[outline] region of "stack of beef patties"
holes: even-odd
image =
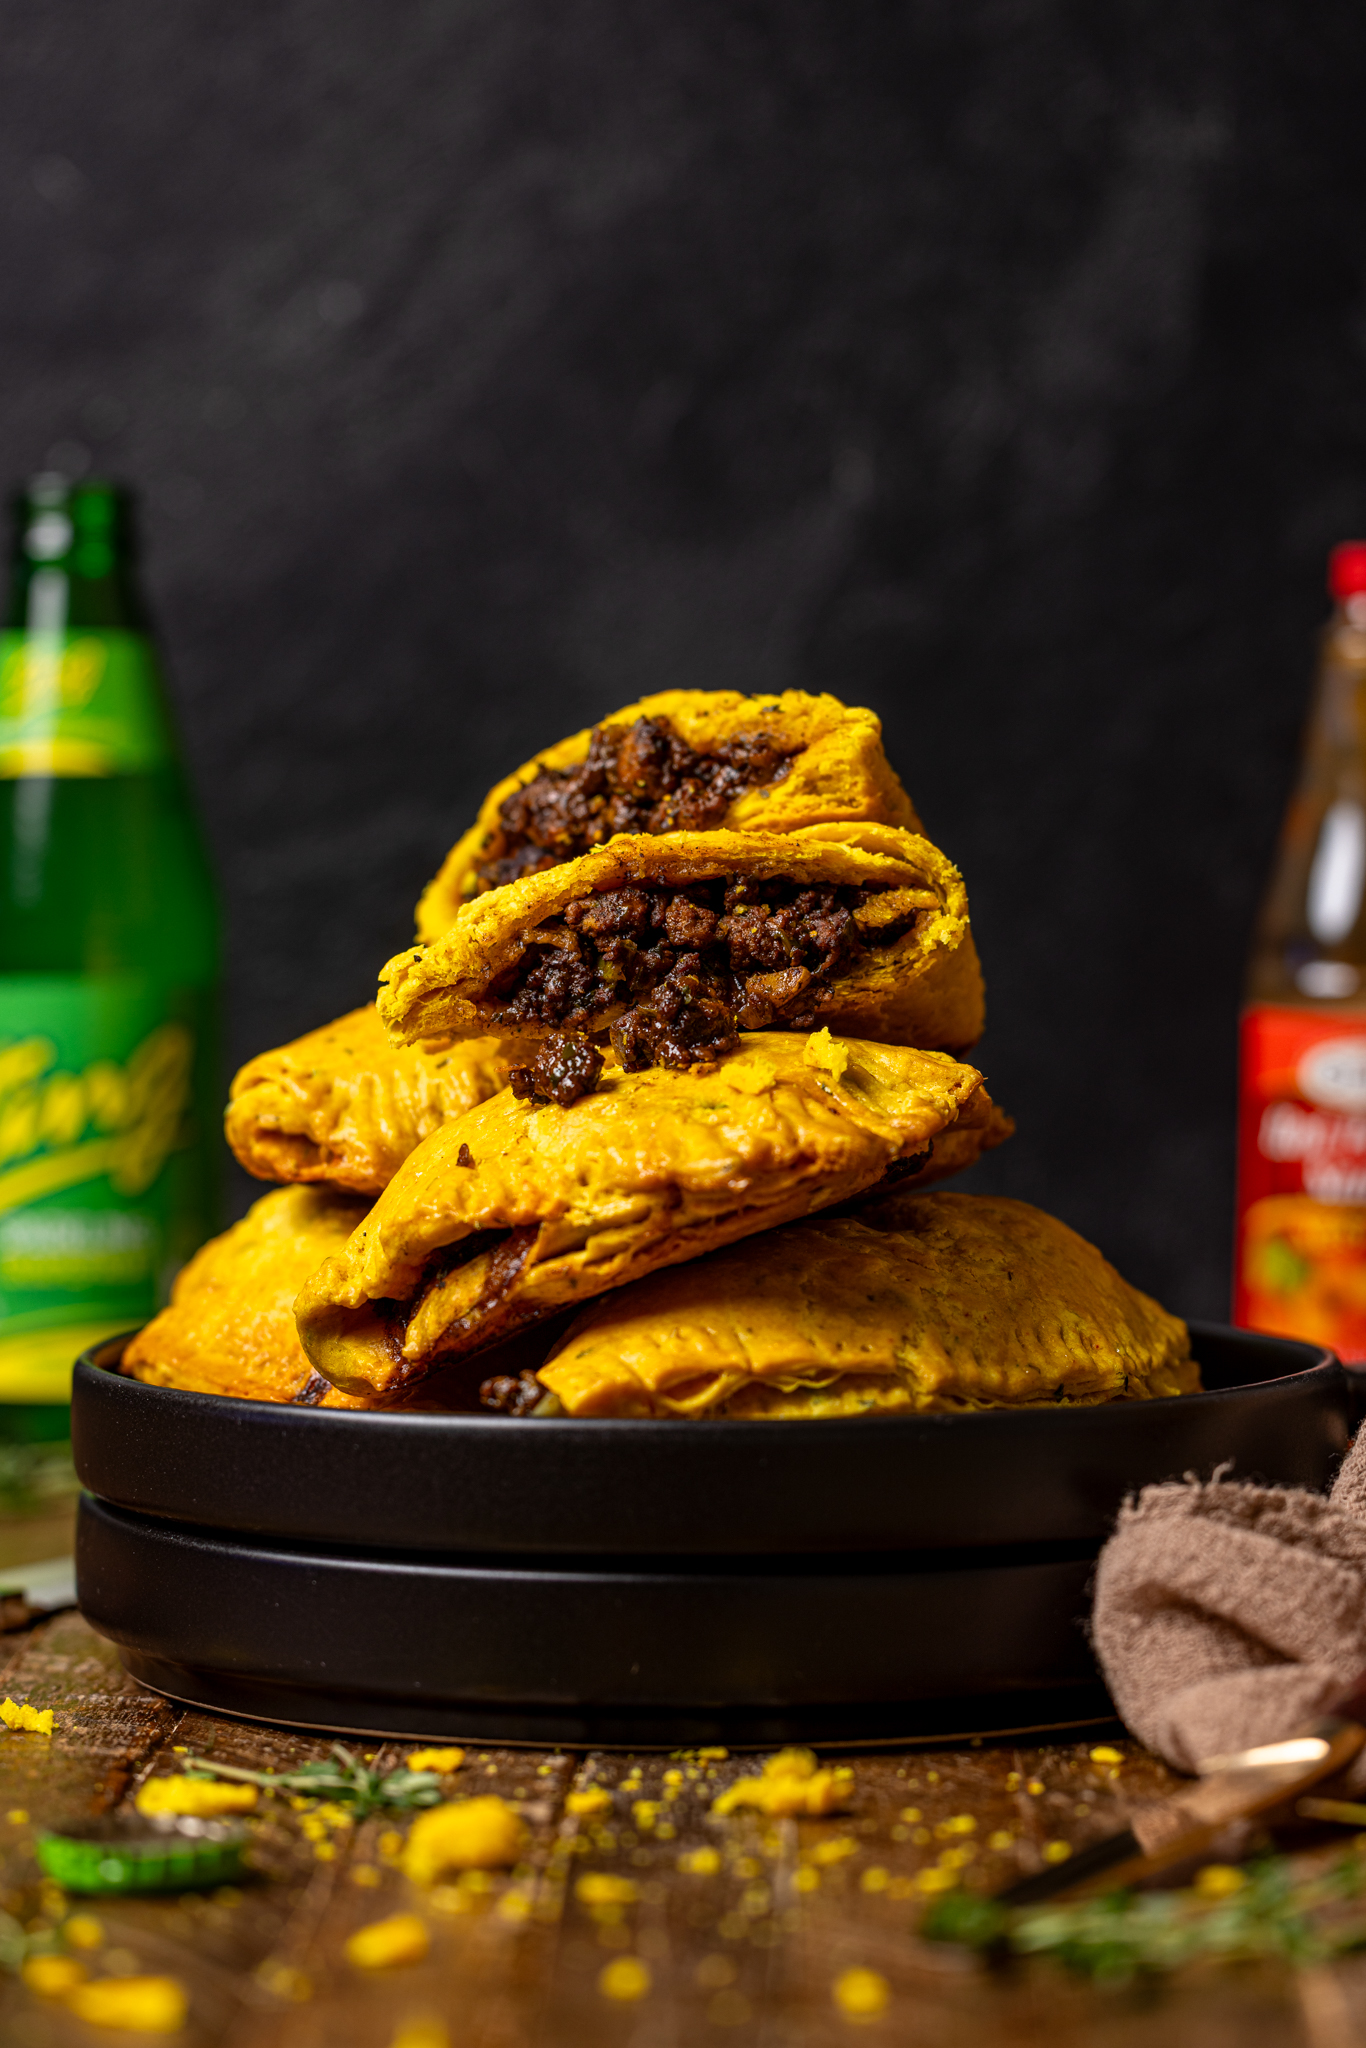
[[[377,1003],[248,1064],[233,1083],[226,1134],[249,1172],[284,1184],[185,1268],[170,1305],[129,1347],[123,1369],[147,1381],[239,1396],[349,1408],[478,1406],[508,1416],[792,1418],[1157,1397],[1198,1385],[1184,1325],[1130,1286],[1067,1226],[1020,1201],[925,1190],[1010,1136],[1013,1126],[964,1058],[984,1028],[984,996],[962,876],[928,838],[883,751],[879,720],[830,696],[669,692],[630,706],[534,758],[495,788],[420,900],[417,944],[382,969]]]

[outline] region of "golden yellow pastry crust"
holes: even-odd
[[[603,726],[628,726],[641,717],[666,718],[690,748],[703,753],[739,736],[766,733],[794,752],[786,775],[771,787],[746,790],[733,801],[724,820],[725,829],[782,832],[824,822],[858,820],[920,830],[916,813],[883,751],[880,720],[869,710],[845,706],[832,696],[790,691],[751,697],[735,691],[667,691],[649,696],[608,715]],[[438,938],[479,888],[477,869],[502,853],[501,808],[507,799],[546,769],[562,770],[580,765],[588,752],[593,729],[587,728],[536,755],[489,791],[473,827],[457,843],[420,899],[416,919],[419,940]]]
[[[526,1049],[513,1039],[487,1035],[434,1038],[412,1046],[399,1046],[385,1033],[372,1003],[247,1063],[234,1078],[225,1119],[225,1137],[241,1164],[257,1178],[282,1182],[325,1182],[371,1196],[382,1191],[409,1153],[442,1122],[461,1114],[507,1085],[509,1067]]]
[[[659,1272],[589,1307],[573,1324],[537,1376],[572,1416],[740,1416],[784,1419],[826,1415],[1084,1404],[1194,1392],[1200,1386],[1185,1324],[1125,1282],[1094,1248],[1062,1223],[1025,1203],[1002,1197],[902,1192],[866,1204],[857,1215],[791,1224],[753,1244],[716,1253],[690,1267]]]
[[[296,1334],[292,1305],[299,1288],[324,1258],[341,1247],[365,1212],[365,1202],[330,1188],[280,1187],[258,1200],[239,1223],[204,1246],[177,1276],[170,1303],[133,1340],[125,1352],[122,1371],[143,1382],[193,1391],[279,1402],[295,1402],[316,1377]],[[369,1404],[327,1389],[315,1404],[350,1408]]]
[[[395,1037],[411,1043],[442,1032],[513,1027],[491,985],[517,963],[537,934],[560,930],[565,907],[579,899],[639,884],[673,889],[738,877],[776,878],[804,887],[847,885],[878,889],[854,915],[868,948],[833,978],[793,994],[790,1000],[831,1030],[893,1044],[961,1050],[974,1044],[984,1025],[984,989],[969,924],[966,892],[959,872],[931,842],[901,829],[877,824],[829,824],[783,834],[756,831],[623,835],[577,860],[521,879],[468,903],[442,937],[395,957],[383,970],[378,1002],[380,1020]],[[912,917],[911,927],[885,947],[875,945],[877,929]],[[626,1008],[625,1002],[596,1012],[593,1029],[604,1029]],[[515,1028],[533,1037],[554,1031],[556,1024],[517,1020]]]
[[[439,1364],[467,1356],[556,1311],[650,1272],[849,1198],[877,1182],[893,1159],[915,1157],[969,1105],[980,1090],[979,1073],[941,1054],[831,1037],[825,1030],[811,1035],[760,1033],[709,1072],[606,1068],[597,1090],[564,1109],[515,1100],[510,1090],[441,1128],[413,1153],[344,1248],[325,1260],[295,1304],[301,1341],[319,1372],[348,1392],[389,1396]]]

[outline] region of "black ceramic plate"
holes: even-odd
[[[747,1556],[901,1551],[1103,1539],[1125,1494],[1143,1484],[1230,1461],[1237,1476],[1319,1488],[1347,1444],[1354,1404],[1349,1377],[1329,1352],[1304,1344],[1195,1323],[1194,1344],[1208,1392],[1181,1398],[1055,1410],[810,1421],[517,1421],[486,1415],[406,1415],[290,1407],[145,1386],[113,1371],[126,1338],[95,1348],[76,1365],[72,1430],[78,1474],[88,1490],[116,1506],[201,1527],[363,1548],[534,1556]]]
[[[1240,1476],[1320,1488],[1330,1477],[1354,1421],[1354,1382],[1331,1355],[1297,1343],[1195,1325],[1207,1392],[1178,1399],[1056,1411],[811,1422],[571,1422],[296,1409],[144,1386],[117,1376],[118,1341],[92,1351],[76,1368],[72,1433],[84,1485],[76,1559],[81,1606],[137,1676],[183,1700],[266,1719],[373,1734],[465,1736],[475,1740],[622,1743],[910,1740],[1092,1721],[1108,1706],[1084,1637],[1089,1573],[1121,1499],[1137,1485],[1228,1462]]]
[[[86,1498],[77,1537],[78,1584],[86,1618],[119,1645],[133,1674],[178,1697],[231,1712],[366,1732],[530,1741],[674,1745],[694,1741],[847,1740],[957,1728],[1016,1726],[1108,1711],[1080,1622],[1093,1555],[1072,1545],[918,1556],[666,1564],[454,1559],[237,1540],[120,1511]]]

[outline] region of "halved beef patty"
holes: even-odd
[[[630,1072],[651,1065],[682,1067],[735,1050],[740,1030],[761,1030],[777,1022],[800,1030],[813,1027],[813,992],[872,947],[890,945],[935,904],[928,891],[923,905],[908,903],[902,890],[898,917],[879,922],[874,905],[890,891],[873,885],[802,886],[786,878],[749,876],[682,887],[630,886],[579,898],[567,905],[560,920],[537,927],[524,952],[488,989],[494,1016],[506,1028],[527,1023],[600,1031],[613,1011],[609,1034],[621,1064]]]
[[[620,832],[657,834],[682,829],[709,829],[722,823],[734,798],[748,788],[774,785],[787,774],[794,748],[783,749],[769,733],[734,735],[704,752],[687,745],[667,717],[645,717],[629,725],[601,725],[593,729],[586,759],[566,769],[547,767],[505,799],[499,810],[500,852],[475,869],[482,890],[561,864]]]

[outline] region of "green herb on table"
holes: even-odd
[[[1183,1891],[1117,1892],[1076,1903],[1010,1910],[990,1899],[957,1891],[932,1904],[920,1926],[926,1939],[962,1944],[996,1958],[1048,1955],[1078,1974],[1109,1981],[1170,1972],[1197,1961],[1240,1961],[1275,1957],[1303,1967],[1366,1947],[1366,1914],[1349,1908],[1366,1890],[1366,1858],[1354,1853],[1313,1874],[1304,1874],[1289,1857],[1273,1857],[1245,1867],[1235,1888],[1202,1883]]]
[[[403,1767],[386,1773],[375,1772],[340,1744],[335,1744],[330,1759],[311,1762],[292,1772],[274,1773],[221,1764],[192,1755],[185,1758],[184,1773],[191,1777],[218,1777],[253,1784],[267,1790],[285,1792],[319,1800],[349,1803],[358,1819],[382,1808],[414,1809],[439,1804],[444,1798],[441,1775],[432,1771],[413,1771]]]

